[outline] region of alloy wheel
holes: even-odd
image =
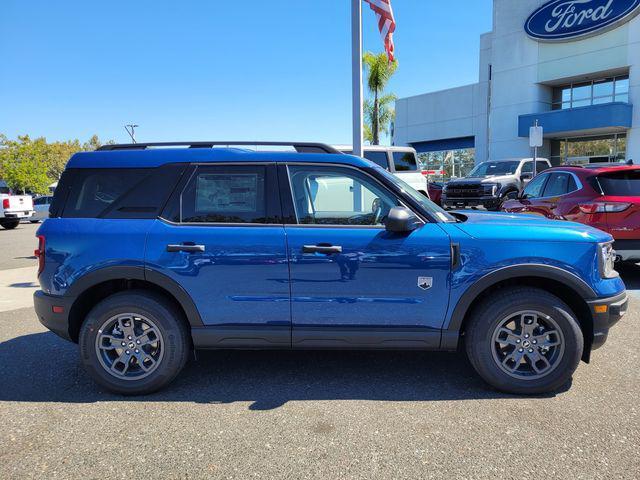
[[[552,372],[559,364],[564,354],[565,345],[563,333],[556,321],[550,316],[538,311],[521,311],[511,314],[500,321],[494,331],[492,338],[492,352],[493,358],[502,371],[513,377],[525,380],[533,380],[541,378]]]
[[[164,344],[161,332],[155,323],[147,317],[133,313],[123,313],[111,317],[103,323],[96,338],[95,351],[102,367],[111,375],[119,379],[128,380],[138,380],[146,377],[155,371],[162,360],[164,353]]]

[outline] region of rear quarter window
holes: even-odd
[[[640,196],[640,170],[629,170],[627,171],[611,172],[598,175],[595,180],[599,187],[595,190],[601,190],[604,195],[611,196]]]
[[[416,157],[413,152],[393,152],[393,155],[395,171],[417,171],[418,167]]]
[[[74,169],[64,173],[56,190],[50,210],[50,217],[58,216],[76,218],[154,218],[159,215],[165,203],[186,167],[185,165],[168,165],[158,168],[128,169]]]
[[[387,170],[389,169],[389,163],[388,159],[387,152],[383,151],[364,151],[364,157],[374,163],[383,168]]]

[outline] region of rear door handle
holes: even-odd
[[[322,245],[304,245],[302,249],[303,253],[310,253],[333,254],[338,254],[342,253],[342,246]]]
[[[186,252],[191,253],[204,252],[205,250],[205,245],[185,244],[169,244],[166,248],[167,252]]]

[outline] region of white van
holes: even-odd
[[[417,160],[417,153],[415,149],[411,147],[385,146],[380,146],[368,145],[363,148],[364,157],[369,160],[384,168],[424,195],[428,197],[428,189],[427,178],[423,175]],[[347,146],[343,145],[333,147],[346,154],[352,154],[353,150],[352,146]]]

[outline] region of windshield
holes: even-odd
[[[454,223],[458,221],[456,218],[434,203],[425,196],[417,191],[408,184],[396,176],[393,175],[381,168],[377,168],[377,171],[382,173],[388,180],[397,186],[407,195],[417,202],[430,214],[443,222],[450,222]]]
[[[482,177],[502,175],[511,175],[515,174],[519,165],[519,161],[491,161],[487,162],[484,162],[478,165],[470,172],[468,176],[473,177]]]

